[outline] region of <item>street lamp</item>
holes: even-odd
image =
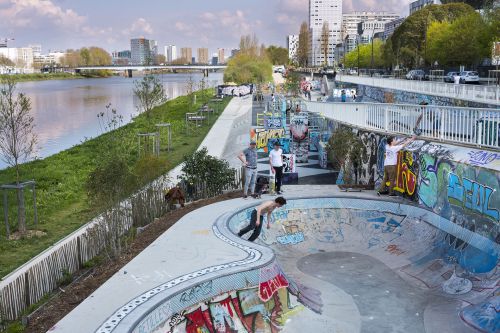
[[[374,39],[375,27],[375,23],[374,23],[372,32],[371,45],[371,76],[373,75],[374,61]]]
[[[358,34],[356,38],[357,50],[357,74],[359,77],[360,73],[360,52],[359,48],[360,40],[360,35]]]

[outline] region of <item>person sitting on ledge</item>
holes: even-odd
[[[267,214],[267,228],[270,229],[270,223],[272,212],[277,208],[283,207],[286,203],[286,199],[282,197],[278,197],[273,201],[266,201],[261,204],[254,209],[251,214],[250,222],[248,226],[240,230],[237,236],[241,237],[245,234],[252,230],[254,230],[248,240],[252,242],[256,240],[259,236],[261,232],[264,214],[268,213]]]

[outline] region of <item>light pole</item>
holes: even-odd
[[[375,26],[374,24],[372,32],[371,45],[371,76],[373,76],[374,60],[374,40]]]
[[[360,39],[360,35],[358,34],[356,39],[357,53],[357,74],[359,77],[360,73],[360,52],[359,47]]]

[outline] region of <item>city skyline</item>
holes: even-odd
[[[175,3],[175,10],[170,10],[172,1],[149,0],[141,3],[128,3],[123,7],[123,1],[109,0],[104,3],[93,0],[82,2],[66,0],[0,0],[0,28],[2,32],[2,38],[15,38],[8,45],[14,47],[20,47],[32,44],[41,44],[44,52],[91,46],[99,46],[109,51],[130,49],[130,38],[144,37],[158,41],[158,46],[174,45],[196,49],[200,47],[208,47],[211,52],[220,48],[231,49],[237,47],[239,40],[242,35],[255,33],[260,40],[267,45],[286,46],[286,35],[297,33],[301,22],[308,19],[308,0],[277,0],[270,3],[262,0],[256,0],[250,3],[235,3],[229,0],[221,0],[208,6],[206,1],[194,0],[187,3]],[[358,10],[388,10],[404,15],[408,15],[408,5],[411,1],[386,0],[382,1],[368,0],[343,0],[343,12]],[[262,8],[270,9],[263,12]]]

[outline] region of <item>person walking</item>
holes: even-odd
[[[277,140],[274,144],[274,149],[270,151],[269,156],[269,160],[271,171],[274,176],[275,180],[275,188],[276,194],[281,195],[281,185],[283,173],[283,152],[280,146],[280,142]]]
[[[408,145],[410,143],[414,141],[414,138],[406,139],[396,143],[394,137],[387,138],[387,143],[385,148],[384,171],[384,176],[381,187],[377,193],[378,195],[382,195],[389,194],[389,196],[395,196],[393,189],[395,186],[396,175],[396,171],[398,156],[398,152]],[[389,187],[387,190],[387,181],[391,182]]]
[[[245,167],[245,175],[244,196],[245,200],[248,196],[248,190],[250,189],[252,197],[255,197],[255,187],[257,175],[257,162],[258,158],[256,146],[256,141],[252,140],[248,148],[241,152],[238,157]]]
[[[282,197],[278,197],[273,201],[266,201],[259,205],[252,211],[249,225],[239,231],[238,236],[241,237],[253,229],[251,236],[247,240],[252,242],[256,240],[259,236],[261,232],[264,215],[267,214],[267,228],[270,229],[270,224],[272,213],[276,208],[280,208],[286,205],[286,200]]]

